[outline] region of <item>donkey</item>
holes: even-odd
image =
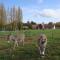
[[[10,35],[12,34],[8,35],[8,41],[9,39],[8,43],[10,43],[10,41],[14,41],[14,49],[17,45],[17,48],[20,44],[21,42],[24,47],[24,42],[25,36],[22,32],[22,34],[14,35]]]
[[[47,42],[47,38],[45,34],[40,34],[38,41],[38,46],[39,52],[41,56],[44,56],[45,52],[45,50]]]

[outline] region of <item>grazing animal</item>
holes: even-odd
[[[47,38],[45,34],[41,34],[39,37],[38,42],[38,46],[40,55],[43,56],[44,56],[45,52],[45,50],[47,42]]]
[[[16,46],[18,47],[20,43],[22,43],[24,47],[24,42],[25,36],[22,32],[22,34],[14,35],[10,35],[12,34],[8,35],[8,41],[9,39],[8,44],[10,41],[14,41],[14,50]]]

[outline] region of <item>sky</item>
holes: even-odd
[[[3,3],[6,8],[7,9],[13,7],[15,4],[16,7],[20,7],[22,9],[23,17],[23,22],[32,21],[36,22],[37,23],[43,23],[44,22],[45,23],[52,22],[56,23],[54,22],[60,22],[60,0],[0,0],[0,4]]]

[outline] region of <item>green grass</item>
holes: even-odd
[[[12,43],[7,43],[7,41],[4,40],[0,40],[0,60],[53,60],[54,59],[54,60],[60,60],[60,30],[45,30],[43,31],[43,30],[26,30],[24,32],[26,36],[26,37],[29,37],[29,39],[28,39],[28,43],[25,43],[25,45],[24,46],[21,45],[19,47],[16,47],[16,49],[14,51],[12,47],[13,47],[13,42]],[[40,58],[40,56],[37,48],[37,39],[40,34],[40,33],[43,33],[47,35],[47,38],[48,38],[47,48],[46,46],[45,57],[44,58]],[[0,32],[0,35],[5,35],[5,34],[9,34],[10,32]],[[13,32],[11,30],[12,34],[15,34],[16,32],[13,31]],[[31,40],[30,43],[29,40]],[[30,38],[32,38],[30,39]]]

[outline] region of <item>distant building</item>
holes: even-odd
[[[32,25],[32,29],[43,29],[45,27],[41,24],[35,24],[37,25]]]
[[[32,25],[32,29],[38,29],[38,25],[36,24],[37,25]]]
[[[23,28],[24,30],[29,29],[28,24],[27,23],[23,23]]]

